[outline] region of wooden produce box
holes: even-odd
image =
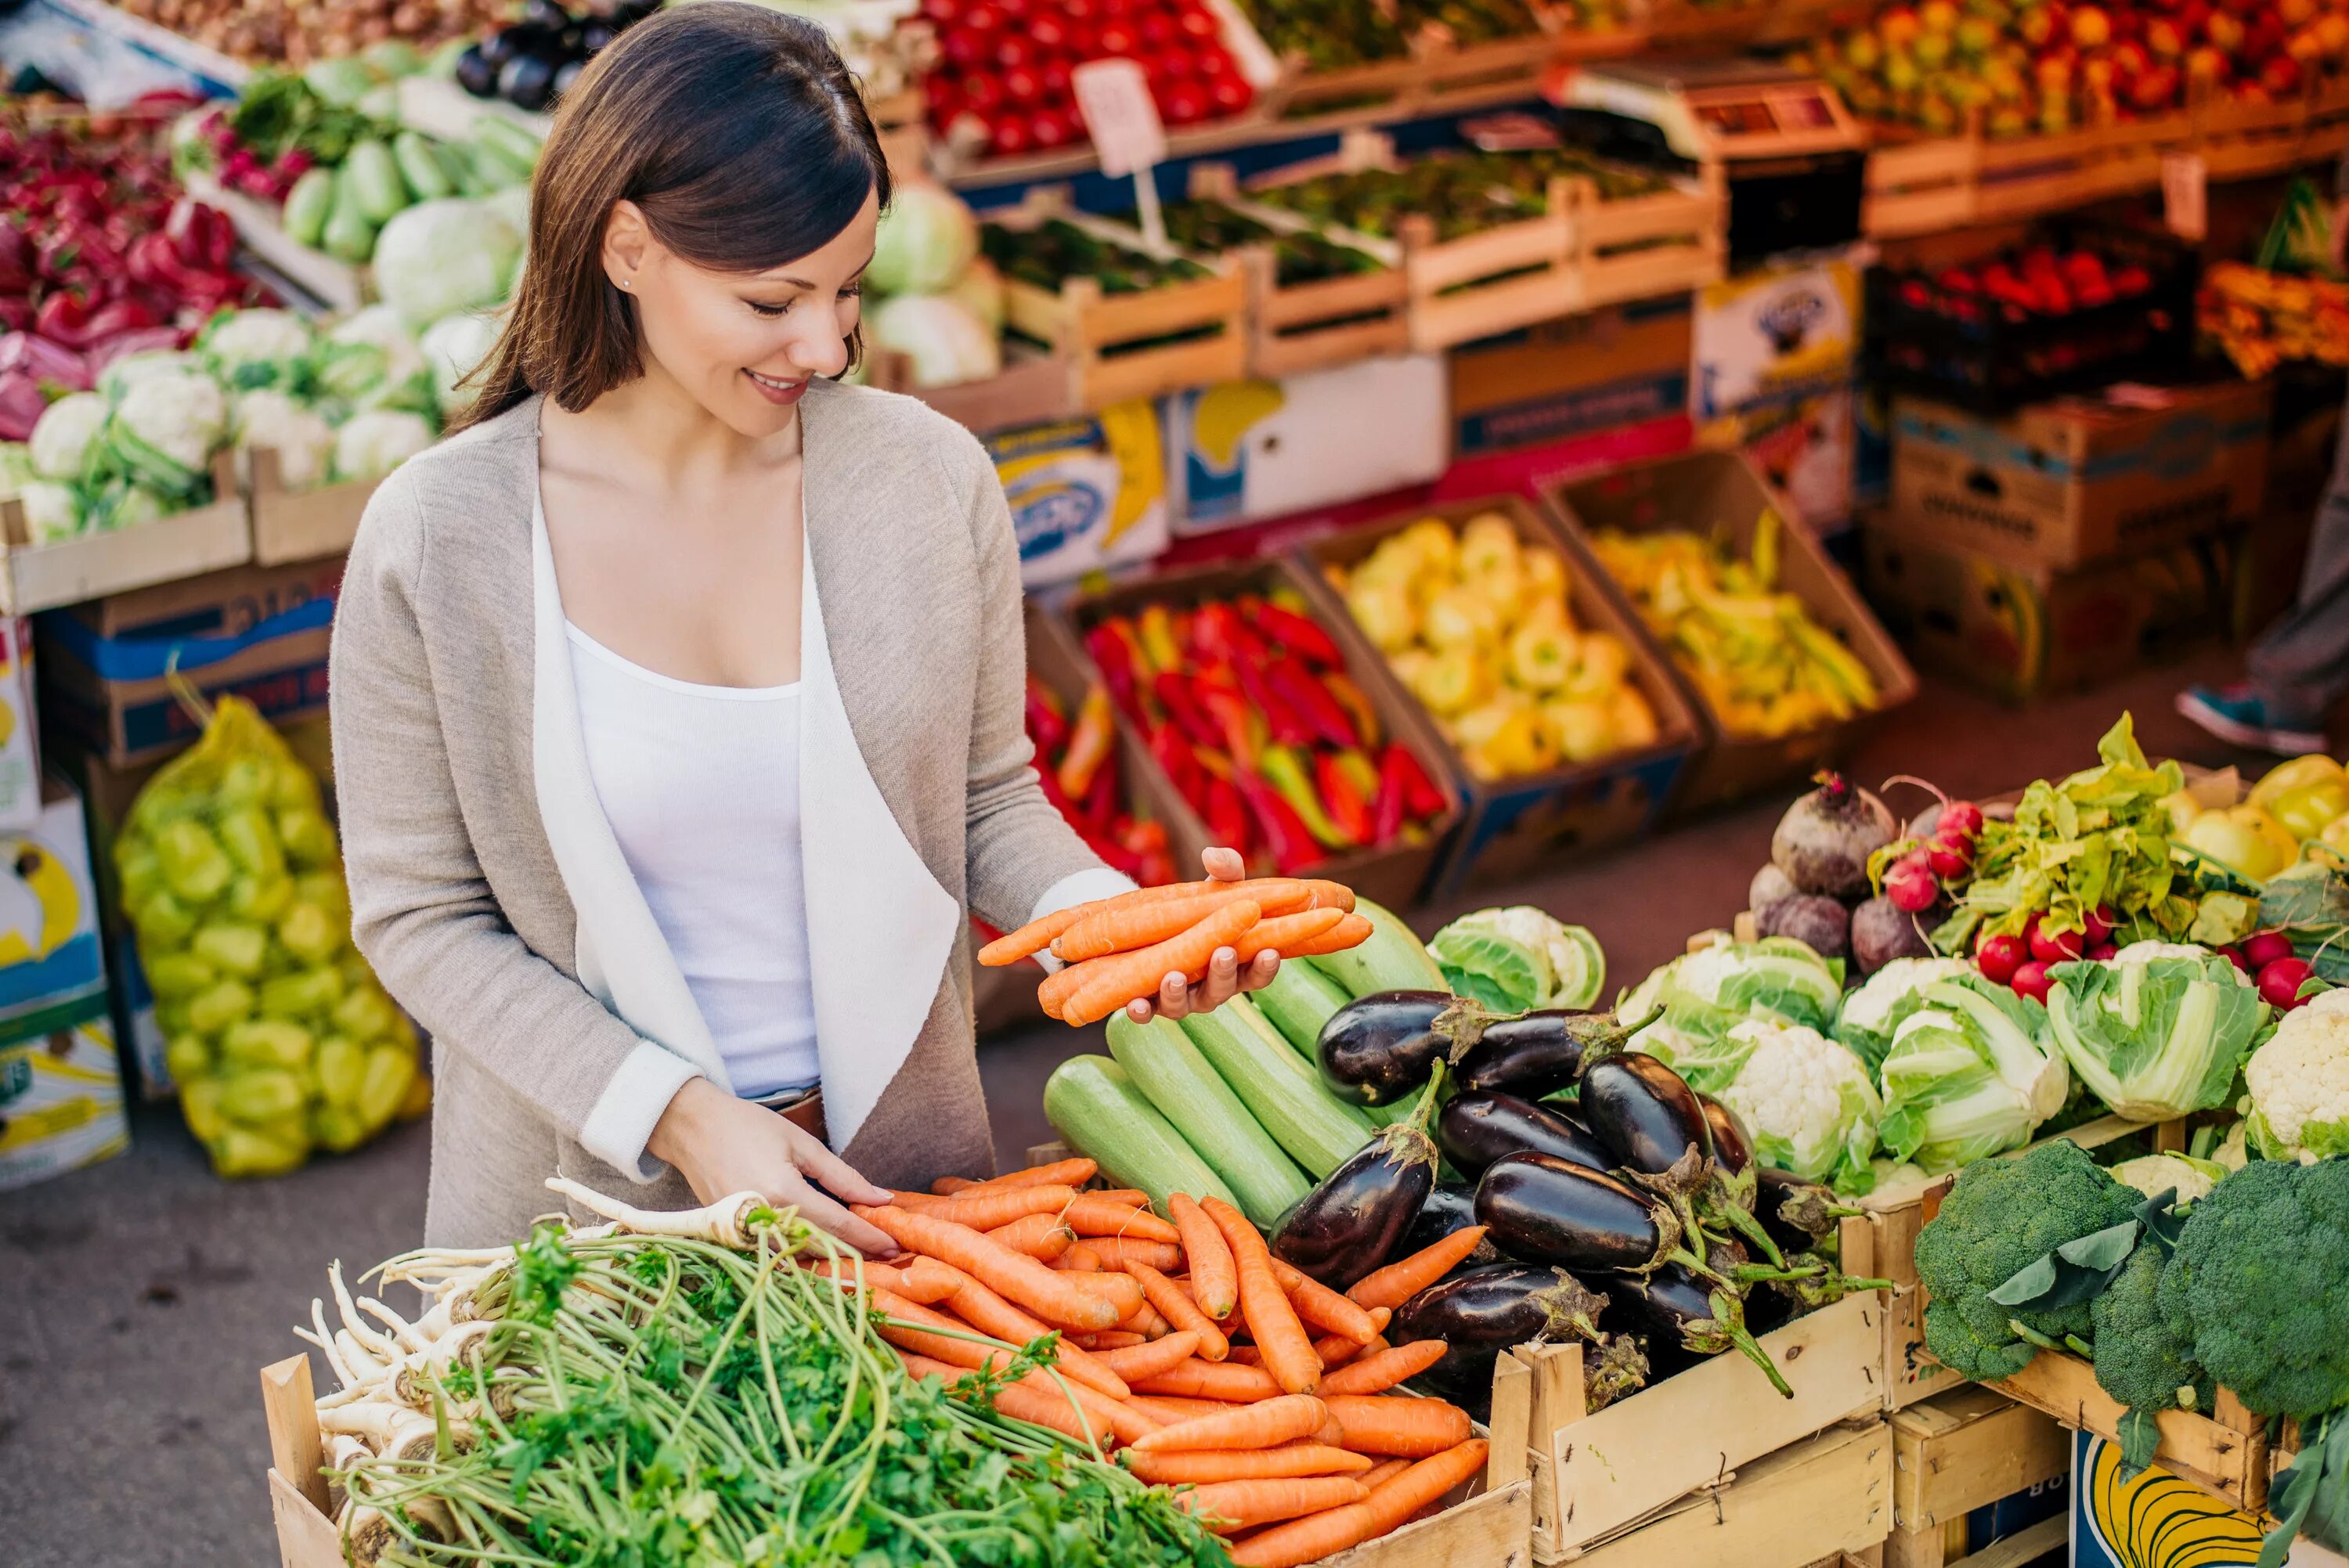
[[[1557,63],[1635,55],[1647,46],[1647,31],[1635,18],[1605,31],[1578,28],[1567,8],[1539,0],[1527,0],[1539,31],[1464,46],[1454,43],[1440,29],[1430,28],[1411,41],[1410,53],[1402,57],[1318,70],[1296,56],[1282,57],[1278,77],[1259,92],[1257,103],[1272,119],[1309,120],[1339,111],[1371,114],[1383,120],[1454,113],[1484,106],[1517,102],[1536,97],[1544,69]]]
[[[1063,356],[1069,364],[1071,413],[1091,413],[1124,401],[1153,398],[1178,389],[1243,378],[1247,371],[1247,279],[1237,260],[1217,257],[1209,266],[1212,275],[1129,294],[1108,295],[1089,276],[1068,277],[1054,293],[1007,276],[1005,289],[1009,328]],[[988,213],[986,222],[1016,231],[1058,218],[1114,243],[1146,251],[1127,230],[1073,210],[1063,188],[1038,188],[1015,209]]]
[[[1309,577],[1290,562],[1273,560],[1216,565],[1141,579],[1075,597],[1063,611],[1080,643],[1083,633],[1109,615],[1133,614],[1153,602],[1177,605],[1286,586],[1305,596],[1315,621],[1338,643],[1348,676],[1363,691],[1382,730],[1382,738],[1404,744],[1446,801],[1443,813],[1418,835],[1386,846],[1337,852],[1314,866],[1310,874],[1333,879],[1390,909],[1406,909],[1417,901],[1462,818],[1462,801],[1442,742],[1426,725],[1421,710],[1398,699],[1385,674],[1383,658],[1354,629],[1350,615],[1330,614]],[[1169,819],[1172,848],[1178,867],[1195,867],[1208,841],[1206,825],[1185,806]],[[1120,726],[1131,729],[1131,720],[1121,712]]]
[[[1065,352],[1021,347],[1006,351],[999,372],[983,379],[935,387],[916,386],[908,357],[885,350],[870,351],[869,384],[874,387],[914,397],[978,434],[1067,419],[1082,413],[1073,365]]]
[[[190,194],[226,212],[242,243],[256,258],[320,302],[331,315],[353,313],[377,297],[369,267],[347,263],[294,239],[283,227],[280,207],[222,185],[208,173],[192,170],[183,182]]]
[[[1702,740],[1703,726],[1625,606],[1601,585],[1600,575],[1548,520],[1519,496],[1499,497],[1433,505],[1345,531],[1306,547],[1302,564],[1322,619],[1341,622],[1361,635],[1323,569],[1359,563],[1383,540],[1430,516],[1458,526],[1475,515],[1498,512],[1513,524],[1522,543],[1556,548],[1567,560],[1569,607],[1578,630],[1610,632],[1630,651],[1632,680],[1656,716],[1659,735],[1651,745],[1531,775],[1486,781],[1476,779],[1441,736],[1434,719],[1380,655],[1377,671],[1390,702],[1411,712],[1418,727],[1435,738],[1464,803],[1464,820],[1435,878],[1435,888],[1447,893],[1482,883],[1522,878],[1529,867],[1576,851],[1613,847],[1648,833],[1666,806],[1674,782]]]
[[[1723,534],[1741,558],[1748,554],[1763,511],[1774,509],[1782,521],[1779,586],[1803,602],[1819,624],[1840,640],[1868,670],[1878,692],[1874,708],[1814,728],[1778,738],[1745,737],[1728,732],[1696,687],[1640,624],[1649,648],[1671,667],[1687,702],[1704,719],[1708,747],[1684,773],[1673,809],[1676,814],[1698,810],[1806,778],[1843,756],[1874,718],[1916,696],[1917,678],[1891,637],[1877,621],[1848,579],[1797,520],[1798,516],[1737,452],[1699,451],[1645,461],[1552,487],[1544,495],[1581,553],[1588,555],[1588,533],[1610,528],[1638,534],[1672,529]],[[1622,592],[1608,579],[1609,593]]]
[[[254,548],[244,501],[229,453],[213,459],[212,474],[216,499],[209,504],[129,528],[84,534],[47,543],[33,543],[20,501],[0,501],[0,614],[25,614],[247,562]]]
[[[2219,1390],[2212,1413],[2165,1410],[2155,1417],[2159,1435],[2155,1464],[2247,1512],[2257,1514],[2265,1507],[2270,1477],[2266,1420],[2248,1411],[2227,1389]],[[2068,1352],[2041,1350],[2021,1374],[1991,1387],[2051,1416],[2064,1427],[2085,1429],[2115,1442],[2126,1409],[2097,1386],[2091,1363]]]
[[[1951,1526],[1961,1532],[1971,1511],[2070,1473],[2072,1439],[2050,1416],[1989,1388],[1967,1385],[1895,1413],[1889,1418],[1895,1460],[1893,1482],[1894,1525],[1885,1548],[1886,1568],[1944,1568]]]
[[[360,520],[380,480],[366,480],[332,483],[296,492],[284,488],[277,451],[264,448],[252,452],[252,469],[246,497],[250,511],[254,563],[265,566],[346,554],[353,542]]]
[[[1847,1420],[1881,1423],[1881,1302],[1873,1292],[1856,1295],[1762,1336],[1758,1341],[1795,1392],[1784,1399],[1753,1364],[1735,1352],[1714,1357],[1592,1414],[1586,1414],[1580,1345],[1519,1346],[1510,1353],[1533,1373],[1528,1426],[1537,1560],[1552,1563],[1599,1550],[1626,1529],[1696,1491],[1719,1485],[1733,1471]],[[1890,1530],[1889,1440],[1881,1452],[1880,1517],[1867,1524],[1878,1542]],[[1785,1559],[1787,1567],[1814,1560],[1843,1543],[1829,1540],[1818,1550]]]
[[[1251,289],[1247,318],[1249,374],[1271,380],[1371,357],[1408,352],[1411,345],[1407,287],[1403,273],[1392,265],[1358,274],[1284,285],[1278,280],[1277,256],[1269,245],[1250,245],[1237,253]],[[1189,195],[1229,205],[1278,232],[1308,232],[1313,225],[1295,213],[1246,201],[1231,165],[1211,161],[1192,166]]]

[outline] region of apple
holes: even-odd
[[[2090,5],[2077,8],[2070,15],[2070,31],[2073,41],[2082,49],[2093,49],[2106,44],[2112,36],[2112,27],[2109,16],[2101,7]]]
[[[2322,39],[2313,27],[2308,26],[2296,33],[2287,41],[2286,52],[2290,57],[2306,67],[2315,65],[2323,57],[2325,51]]]
[[[1928,29],[1920,34],[1910,46],[1917,64],[1926,71],[1936,71],[1948,62],[1952,51],[1952,40],[1951,35]]]
[[[2160,58],[2173,60],[2179,58],[2185,54],[2187,46],[2185,32],[2177,21],[2168,17],[2158,17],[2147,23],[2145,32],[2145,46],[2151,55]]]
[[[2034,49],[2042,48],[2059,36],[2068,36],[2068,20],[2062,7],[2054,5],[2045,5],[2025,11],[2018,20],[2018,30],[2023,39]]]
[[[2186,57],[2186,73],[2189,80],[2205,85],[2215,85],[2223,81],[2229,74],[2229,57],[2220,49],[2205,45],[2190,49]]]
[[[2327,57],[2337,59],[2349,50],[2349,17],[2335,12],[2320,16],[2313,26]]]
[[[2319,13],[2318,0],[2275,0],[2274,13],[2287,27],[2298,28],[2313,20]]]
[[[2286,54],[2270,57],[2261,67],[2259,77],[2261,87],[2278,98],[2292,94],[2299,88],[2302,76],[2300,64]]]
[[[2023,108],[2013,103],[2004,103],[1992,108],[1984,119],[1984,131],[1992,138],[2010,139],[2027,135],[2031,129],[2031,122]]]
[[[2071,56],[2054,54],[2041,58],[2034,67],[2034,77],[2038,87],[2043,94],[2054,98],[2068,98],[2074,77],[2075,64]]]

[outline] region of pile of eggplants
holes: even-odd
[[[1285,1215],[1273,1238],[1274,1253],[1323,1283],[1343,1290],[1375,1269],[1475,1223],[1485,1233],[1468,1262],[1398,1308],[1386,1334],[1394,1344],[1441,1337],[1450,1348],[1424,1379],[1445,1396],[1481,1408],[1500,1351],[1530,1340],[1582,1340],[1591,1409],[1694,1360],[1736,1349],[1756,1363],[1784,1396],[1793,1392],[1754,1338],[1805,1308],[1886,1282],[1852,1280],[1813,1253],[1842,1213],[1826,1190],[1759,1165],[1748,1133],[1727,1107],[1696,1093],[1666,1062],[1627,1047],[1646,1018],[1627,1024],[1610,1013],[1548,1009],[1506,1017],[1443,992],[1403,990],[1361,997],[1329,1018],[1315,1051],[1322,1078],[1343,1099],[1371,1108],[1418,1098],[1408,1119],[1389,1128]]]

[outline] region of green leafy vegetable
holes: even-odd
[[[2160,1120],[2226,1104],[2233,1080],[2270,1013],[2246,975],[2222,954],[2186,944],[2139,942],[2119,951],[2111,962],[2077,961],[2054,965],[2047,1014],[2055,1043],[2086,1086],[2115,1112],[2136,1120]]]
[[[1520,905],[1478,911],[1454,921],[1436,934],[1428,945],[1452,990],[1499,1012],[1516,1013],[1541,1007],[1585,1008],[1595,1002],[1605,982],[1605,956],[1595,936],[1583,927],[1568,925],[1536,907]]]

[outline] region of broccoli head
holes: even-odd
[[[2349,1292],[2341,1287],[2349,1275],[2349,1158],[2305,1165],[2289,1161],[2253,1161],[2221,1181],[2192,1208],[2159,1288],[2160,1310],[2180,1333],[2190,1334],[2195,1362],[2257,1414],[2308,1420],[2349,1403]]]
[[[2088,1303],[2054,1309],[2018,1311],[1990,1300],[1990,1293],[2055,1248],[2130,1220],[2139,1194],[2116,1181],[2073,1142],[2058,1140],[2011,1160],[1985,1160],[1964,1169],[1933,1222],[1920,1232],[1914,1254],[1918,1278],[1930,1294],[1925,1325],[1928,1347],[1943,1364],[1977,1381],[1992,1382],[2013,1376],[2031,1361],[2035,1336],[2055,1342],[2069,1336],[2083,1340],[2093,1331]]]
[[[2161,1312],[2158,1292],[2168,1259],[2162,1248],[2150,1239],[2138,1243],[2119,1274],[2091,1304],[2095,1374],[2099,1386],[2131,1412],[2121,1431],[2125,1462],[2133,1471],[2151,1463],[2157,1440],[2152,1417],[2165,1408],[2210,1409],[2213,1398],[2209,1377],[2192,1363],[2192,1338]]]

